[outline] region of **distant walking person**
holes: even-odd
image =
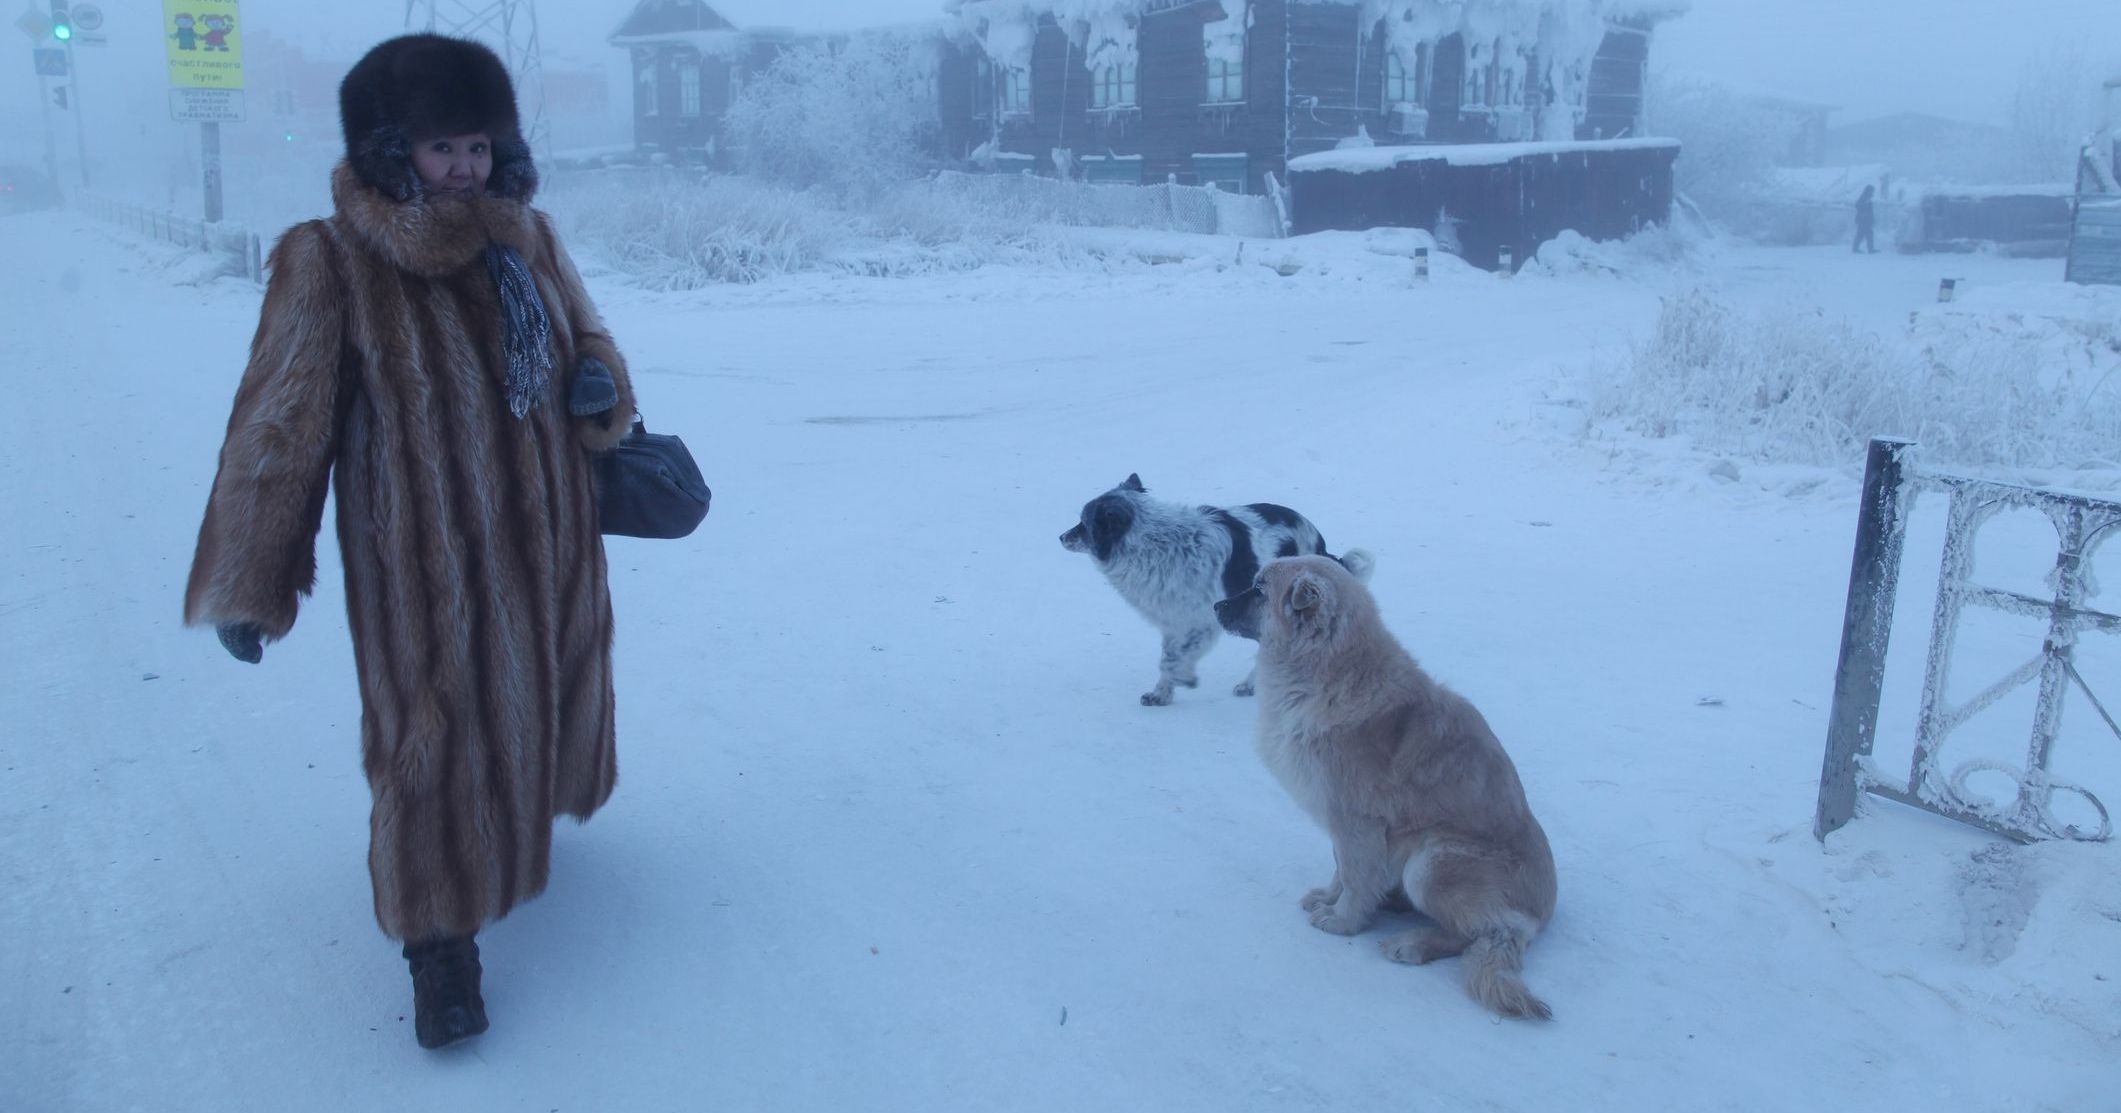
[[[418,34],[381,43],[351,70],[340,91],[347,156],[331,177],[334,215],[292,227],[274,248],[259,329],[233,407],[186,594],[186,623],[213,627],[235,658],[257,664],[266,645],[287,636],[316,577],[315,540],[332,480],[360,700],[363,765],[372,795],[368,862],[377,922],[410,962],[417,1042],[437,1048],[486,1030],[477,932],[546,888],[555,818],[588,819],[612,794],[616,777],[611,606],[591,457],[625,437],[634,409],[627,369],[547,217],[529,205],[538,181],[505,66],[489,49],[468,41]]]
[[[1874,186],[1866,185],[1856,204],[1856,235],[1852,250],[1858,253],[1876,253],[1874,238],[1875,225]]]

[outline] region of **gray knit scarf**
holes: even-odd
[[[511,412],[521,420],[548,390],[552,360],[550,351],[551,323],[535,281],[520,253],[506,244],[492,242],[486,249],[486,260],[498,291],[503,316],[507,398]]]

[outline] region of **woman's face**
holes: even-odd
[[[430,195],[473,196],[483,192],[492,168],[491,144],[487,135],[481,132],[464,135],[428,138],[415,144],[413,155],[415,168]]]

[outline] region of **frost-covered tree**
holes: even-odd
[[[725,115],[725,140],[739,170],[798,188],[822,188],[849,196],[869,197],[916,176],[933,163],[941,126],[936,89],[937,57],[933,40],[912,34],[868,33],[848,38],[802,45],[783,54],[770,68],[747,83]]]
[[[2109,60],[2107,65],[2097,65],[2080,44],[2047,49],[2024,61],[2009,104],[2009,118],[2019,146],[2018,157],[2023,161],[2029,180],[2073,182],[2077,159],[2085,138],[2099,125],[2102,77],[2121,70],[2121,61]]]
[[[1675,167],[1675,188],[1713,218],[1728,213],[1759,192],[1790,149],[1798,123],[1790,116],[1722,85],[1660,76],[1654,80],[1650,96],[1650,133],[1680,139],[1682,152]]]

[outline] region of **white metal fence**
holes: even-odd
[[[2121,634],[2121,617],[2093,606],[2098,587],[2093,561],[2104,542],[2121,533],[2121,502],[1934,471],[1921,467],[1910,442],[1878,437],[1870,444],[1826,751],[1815,818],[1815,835],[1822,840],[1851,820],[1864,793],[1909,805],[2022,842],[2050,839],[2103,842],[2113,837],[2112,815],[2090,788],[2064,779],[2051,766],[2060,733],[2065,695],[2078,692],[2117,741],[2121,726],[2076,665],[2080,646],[2087,634]],[[1948,520],[1912,761],[1905,778],[1880,768],[1873,759],[1894,610],[1912,503],[1924,493],[1948,498]],[[2056,554],[2045,594],[2036,596],[1975,582],[1977,534],[2000,510],[2034,509],[2056,528]],[[2046,625],[2038,652],[1961,702],[1948,699],[1956,638],[1968,611],[1982,608]],[[2012,762],[1946,755],[1944,746],[1967,720],[2027,685],[2038,689],[2023,759]],[[2003,778],[2014,786],[2007,799],[1988,796],[1968,786],[1975,775]],[[2052,807],[2057,796],[2074,797],[2088,823],[2066,820]]]
[[[262,240],[244,226],[230,222],[212,223],[145,206],[118,201],[85,192],[73,194],[73,206],[93,217],[118,225],[145,237],[219,257],[227,275],[244,277],[260,284],[264,281]]]
[[[943,170],[929,183],[936,194],[972,201],[992,211],[1018,213],[1026,222],[1091,227],[1126,228],[1220,235],[1278,238],[1283,235],[1282,221],[1274,200],[1270,196],[1238,194],[1215,188],[1164,183],[1139,185],[1073,182],[1024,174],[972,174]]]

